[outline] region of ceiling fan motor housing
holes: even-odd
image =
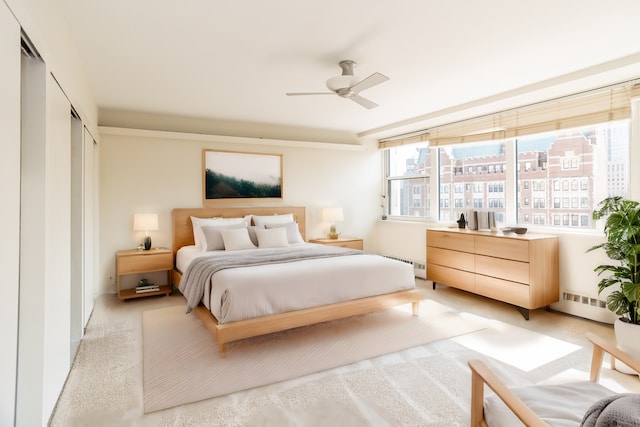
[[[330,78],[326,81],[326,85],[328,89],[336,92],[342,96],[346,96],[348,91],[341,91],[344,93],[340,93],[340,89],[347,89],[354,85],[360,81],[359,77],[355,76],[353,70],[357,63],[352,60],[344,60],[339,63],[342,70],[342,75]]]

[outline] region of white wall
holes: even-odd
[[[49,70],[56,78],[71,103],[79,114],[84,124],[97,139],[98,109],[83,70],[84,68],[83,62],[67,30],[67,23],[56,7],[56,2],[44,0],[4,0],[42,57]]]
[[[170,214],[174,207],[202,207],[202,150],[206,149],[283,154],[283,200],[272,205],[306,206],[307,210],[307,238],[323,237],[328,230],[328,225],[321,222],[320,212],[322,207],[339,206],[344,208],[345,221],[337,224],[338,231],[345,235],[365,238],[365,250],[375,251],[374,224],[380,213],[380,153],[374,144],[356,147],[333,144],[308,144],[297,142],[140,131],[129,131],[102,127],[100,150],[100,267],[102,292],[115,292],[115,254],[117,250],[137,247],[141,236],[132,230],[133,214],[157,211],[159,215],[159,231],[151,233],[153,246],[171,247]]]

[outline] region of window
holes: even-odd
[[[463,209],[480,209],[487,208],[492,205],[491,209],[496,211],[496,214],[505,212],[504,194],[505,182],[504,177],[488,171],[498,171],[498,167],[504,160],[504,142],[488,142],[480,143],[453,145],[432,149],[437,152],[441,166],[452,164],[468,172],[464,176],[453,175],[445,167],[440,167],[440,185],[453,182],[454,186],[458,185],[465,189],[464,207],[460,206],[458,202],[454,202],[451,208],[440,205],[439,220],[458,218],[461,213]]]
[[[490,209],[511,224],[523,221],[553,227],[591,228],[595,225],[589,214],[599,201],[609,196],[629,197],[629,181],[630,157],[638,154],[629,150],[630,123],[628,119],[598,124],[582,124],[579,128],[554,130],[558,123],[588,123],[585,119],[606,120],[605,116],[599,114],[581,114],[591,108],[587,100],[577,108],[570,108],[578,97],[574,97],[559,109],[541,110],[533,114],[528,110],[526,117],[514,115],[514,120],[510,122],[508,116],[511,112],[500,112],[501,125],[506,131],[484,133],[480,130],[492,128],[489,121],[483,117],[428,129],[433,148],[424,145],[411,147],[387,148],[386,178],[388,195],[389,215],[435,217],[441,220],[457,219],[463,209]],[[619,105],[610,117],[628,117],[629,101],[628,88],[619,90],[628,94],[623,107],[610,92],[601,101],[608,105]],[[554,119],[553,123],[543,121],[555,114],[565,114],[569,120]],[[490,137],[502,137],[507,139],[479,142],[469,142],[485,136]],[[551,130],[545,133],[528,134],[533,128]],[[420,209],[411,196],[420,196]],[[435,206],[429,206],[429,200],[439,200]],[[420,186],[420,191],[412,190],[414,185]],[[409,149],[410,155],[400,153]],[[439,166],[431,170],[431,164]]]
[[[629,121],[620,121],[574,129],[562,130],[519,138],[515,141],[517,161],[526,164],[526,159],[536,156],[545,159],[546,169],[534,168],[527,173],[527,179],[518,177],[517,209],[535,215],[542,214],[546,217],[553,218],[550,225],[588,228],[594,226],[586,213],[586,221],[583,217],[585,211],[592,211],[597,203],[609,195],[619,195],[628,198],[629,164]],[[524,187],[534,175],[533,191],[549,189],[545,198],[533,198],[533,206],[528,205],[528,194],[519,190],[521,183]],[[544,200],[554,201],[549,209],[563,209],[567,214],[550,216]],[[615,180],[610,179],[618,173],[624,185],[617,185]],[[591,187],[590,182],[603,182],[602,186]],[[619,173],[612,165],[622,165]],[[607,165],[606,169],[597,165]],[[532,197],[540,194],[532,192]]]
[[[399,146],[387,149],[385,153],[387,198],[387,215],[392,216],[407,216],[428,218],[430,214],[429,192],[431,167],[430,160],[430,151],[426,145],[412,145],[410,146]]]

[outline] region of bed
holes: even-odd
[[[413,268],[406,263],[358,251],[306,243],[305,207],[239,207],[177,208],[172,211],[174,266],[171,282],[186,296],[188,310],[193,310],[216,340],[221,356],[225,356],[227,343],[241,339],[381,310],[412,302],[413,315],[418,315],[419,302],[424,296],[424,291],[415,287]],[[244,218],[250,229],[265,228],[271,231],[260,231],[261,243],[281,240],[285,235],[288,244],[283,247],[238,248],[243,250],[217,250],[217,237],[208,239],[209,248],[203,247],[203,235],[198,233],[199,243],[194,238],[194,227],[208,233],[214,230],[228,238],[243,232],[237,222]],[[262,257],[266,252],[274,258],[268,262],[252,262],[259,252]],[[218,224],[228,219],[228,227],[208,227],[212,222],[202,222],[203,217]],[[217,258],[224,268],[214,268],[204,258]],[[184,274],[183,287],[188,281],[192,287],[179,289]],[[301,259],[289,259],[287,252],[296,254]],[[248,304],[257,295],[259,299],[256,304]],[[296,239],[290,221],[295,222]],[[253,226],[260,219],[259,227]]]

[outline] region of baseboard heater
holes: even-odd
[[[567,301],[578,303],[600,308],[607,309],[606,302],[602,300],[595,298],[574,293],[568,292],[562,292],[562,300]]]
[[[426,265],[424,264],[402,258],[385,255],[382,255],[388,258],[396,260],[412,265],[414,268],[414,273],[415,277],[423,279],[427,280],[426,279]]]

